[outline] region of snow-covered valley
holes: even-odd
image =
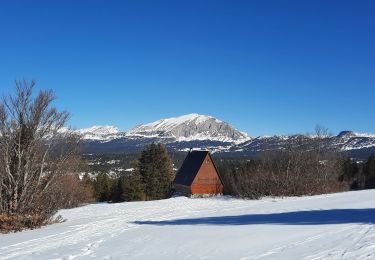
[[[225,197],[193,199],[181,197],[158,201],[111,204],[96,204],[58,212],[67,221],[51,225],[38,230],[32,230],[0,236],[0,259],[175,259],[375,259],[375,190],[366,190],[308,197],[276,198],[267,198],[260,200],[244,200]]]

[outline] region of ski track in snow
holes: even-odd
[[[341,223],[318,223],[312,224],[282,223],[234,223],[220,222],[238,216],[245,216],[256,214],[275,215],[287,212],[303,212],[338,209],[372,209],[375,205],[375,190],[363,191],[295,198],[266,198],[258,201],[234,199],[225,197],[199,199],[177,198],[158,201],[111,204],[95,204],[59,212],[67,222],[47,226],[37,230],[30,230],[19,233],[0,235],[0,259],[162,259],[304,259],[308,260],[321,259],[375,259],[375,220],[365,224],[355,219]],[[194,219],[202,220],[195,224]]]

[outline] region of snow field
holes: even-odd
[[[279,198],[267,198],[260,200],[243,200],[224,197],[215,198],[193,199],[181,197],[158,201],[111,204],[96,204],[58,212],[67,220],[62,223],[51,225],[38,230],[31,230],[13,234],[0,235],[0,259],[375,259],[375,190],[368,190],[307,197]]]

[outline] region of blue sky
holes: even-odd
[[[375,84],[375,1],[282,1],[278,0],[252,1],[139,1],[30,1],[15,1],[2,2],[0,10],[0,93],[12,92],[15,79],[36,79],[40,88],[53,88],[58,96],[57,107],[71,111],[71,125],[78,128],[106,124],[115,125],[124,131],[139,123],[145,123],[158,119],[192,113],[213,115],[252,135],[302,133],[312,131],[317,123],[326,127],[334,133],[344,130],[353,130],[363,132],[375,132],[374,108]]]

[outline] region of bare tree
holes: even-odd
[[[45,219],[53,215],[59,206],[58,199],[52,203],[51,198],[52,187],[58,176],[62,176],[68,173],[75,173],[79,161],[78,150],[79,138],[64,128],[69,116],[68,112],[64,111],[60,112],[52,106],[55,96],[51,90],[40,91],[37,95],[33,95],[35,81],[24,81],[16,81],[16,89],[15,94],[6,96],[0,102],[0,214],[18,215],[27,214],[44,214]]]

